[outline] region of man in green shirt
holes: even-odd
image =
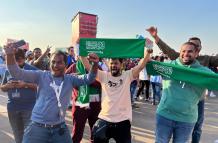
[[[158,33],[157,28],[156,28],[152,26],[148,29],[147,30],[150,34],[155,40],[155,42],[163,53],[167,55],[171,60],[174,60],[179,57],[179,52],[178,52],[173,49],[168,45],[159,37],[157,33]],[[191,37],[188,41],[192,42],[197,45],[198,55],[196,59],[200,62],[201,65],[208,67],[217,67],[218,65],[218,55],[214,56],[204,55],[199,55],[199,51],[200,52],[202,47],[201,45],[201,41],[199,38],[195,37]],[[199,143],[202,131],[202,127],[204,118],[204,104],[205,102],[203,97],[202,100],[199,101],[198,106],[198,119],[193,130],[192,135],[192,143]]]
[[[179,81],[164,77],[163,80],[163,93],[162,98],[159,105],[157,109],[156,120],[156,143],[168,143],[173,135],[173,142],[179,142],[183,143],[188,142],[190,136],[198,117],[198,107],[197,105],[202,96],[205,89],[189,83]],[[211,71],[203,66],[196,60],[198,54],[198,50],[197,45],[191,42],[185,42],[181,47],[179,56],[176,60],[170,61],[171,64],[189,68],[192,68],[204,71]]]

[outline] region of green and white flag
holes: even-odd
[[[139,58],[143,57],[144,53],[145,41],[145,39],[115,39],[97,38],[82,38],[80,39],[79,54],[81,56],[87,56],[89,52],[90,53],[96,53],[99,57],[104,58]]]
[[[218,74],[217,74],[210,72],[204,71],[197,69],[189,68],[181,66],[175,65],[169,63],[165,63],[161,62],[152,61],[148,63],[147,62],[146,68],[149,75],[161,75],[168,78],[185,82],[193,84],[200,87],[205,88],[212,90],[218,90]]]
[[[99,95],[100,97],[100,88],[94,87],[93,87],[90,85],[82,85],[84,86],[79,86],[78,89],[78,94],[76,102],[76,106],[84,107],[88,107],[90,102],[90,96],[93,95]],[[85,68],[83,64],[79,59],[76,64],[76,71],[78,75],[82,75],[86,74],[86,72]]]

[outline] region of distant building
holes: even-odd
[[[76,45],[78,39],[81,38],[96,38],[97,32],[97,27],[98,19],[97,15],[82,12],[78,12],[73,18],[71,21],[72,25],[72,45]]]

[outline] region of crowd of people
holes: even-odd
[[[4,48],[7,68],[2,79],[1,90],[8,93],[8,102],[7,107],[9,120],[15,139],[16,143],[45,143],[49,142],[56,143],[80,143],[82,139],[86,122],[88,121],[90,132],[90,142],[95,143],[108,143],[111,137],[118,143],[131,143],[131,132],[132,108],[140,108],[135,101],[144,100],[154,105],[158,104],[156,115],[156,120],[155,141],[158,143],[168,143],[172,137],[174,143],[186,143],[192,135],[192,143],[199,143],[202,131],[202,127],[204,118],[204,96],[206,88],[199,87],[194,84],[169,78],[161,75],[150,75],[147,73],[146,64],[151,61],[163,62],[186,68],[196,69],[200,71],[205,71],[210,73],[218,71],[218,55],[211,56],[207,55],[200,55],[200,51],[202,47],[201,40],[197,37],[192,37],[180,47],[180,52],[177,52],[165,43],[158,35],[157,28],[151,26],[148,30],[157,45],[163,53],[156,56],[151,56],[153,50],[145,48],[143,58],[126,59],[116,58],[105,59],[99,58],[96,54],[91,53],[86,57],[82,57],[78,55],[77,48],[72,46],[66,49],[66,53],[61,51],[57,51],[51,54],[49,45],[43,54],[41,48],[36,48],[32,51],[25,51],[19,48],[15,50],[13,43],[7,44]],[[72,117],[73,121],[72,136],[67,127],[65,120],[66,111],[71,100],[72,100]]]

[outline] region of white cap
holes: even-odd
[[[30,55],[34,53],[31,51],[26,51],[25,56],[26,58]]]

